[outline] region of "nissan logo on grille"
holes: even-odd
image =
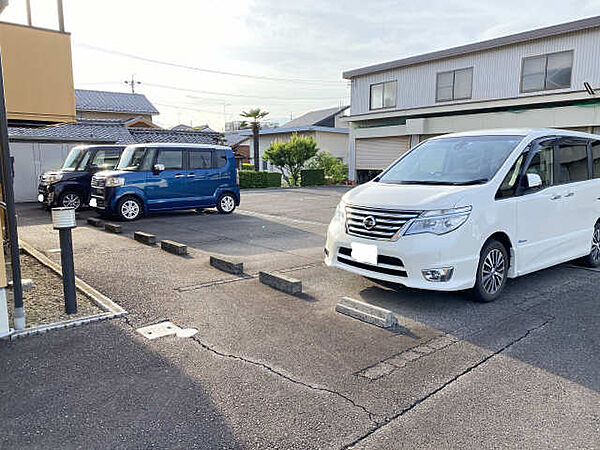
[[[362,223],[363,223],[364,228],[368,230],[372,230],[376,225],[376,221],[374,217],[372,216],[368,216],[364,218]]]

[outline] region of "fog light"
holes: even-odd
[[[422,270],[422,274],[427,281],[436,282],[445,282],[450,280],[453,274],[454,267],[447,267],[443,268],[437,268]]]

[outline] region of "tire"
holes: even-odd
[[[139,199],[135,197],[129,196],[130,197],[125,197],[119,201],[117,208],[117,213],[120,219],[126,221],[133,221],[139,219],[143,214],[143,204]]]
[[[69,191],[62,193],[58,202],[60,207],[73,207],[76,211],[80,209],[83,205],[83,201],[81,196],[79,193],[72,191]]]
[[[590,254],[583,258],[583,263],[588,267],[595,268],[600,267],[600,220],[595,225],[594,229],[594,233],[592,239],[592,246]]]
[[[235,210],[236,206],[236,200],[234,196],[230,193],[222,193],[219,198],[216,205],[218,210],[221,214],[230,214]]]
[[[483,302],[492,302],[499,298],[505,286],[507,280],[509,264],[508,252],[503,244],[495,240],[490,240],[484,246],[480,254],[480,259],[477,270],[475,286],[472,291],[473,296],[476,301]]]

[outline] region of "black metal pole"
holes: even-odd
[[[63,280],[63,287],[65,302],[65,310],[67,314],[72,314],[77,313],[77,306],[74,269],[73,257],[72,236],[70,227],[65,229],[59,229],[59,233],[61,253],[61,260]]]
[[[8,138],[7,114],[6,110],[4,84],[2,68],[2,60],[0,54],[0,147],[2,171],[2,183],[3,199],[6,205],[6,219],[8,235],[10,247],[13,284],[14,306],[14,328],[18,330],[25,328],[25,314],[23,304],[19,250],[17,228],[17,220],[14,202],[13,180],[11,166],[11,161]]]

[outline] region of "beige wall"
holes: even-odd
[[[144,115],[128,113],[109,112],[89,111],[81,111],[77,110],[77,118],[88,119],[111,120],[127,120],[139,117],[142,117],[152,123],[152,115]]]
[[[0,22],[0,45],[3,63],[8,120],[24,120],[58,122],[75,121],[75,111],[70,34],[54,31]]]

